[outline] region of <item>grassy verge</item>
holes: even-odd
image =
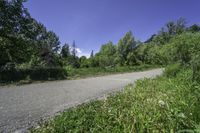
[[[73,79],[89,77],[95,76],[99,76],[111,74],[124,73],[129,72],[133,72],[147,70],[160,67],[162,66],[148,65],[141,65],[139,66],[131,66],[115,67],[111,67],[99,68],[101,67],[93,68],[85,68],[73,69],[73,68],[71,69],[67,69],[68,73],[68,79]]]
[[[111,67],[99,68],[101,67],[95,68],[80,68],[76,69],[72,68],[64,68],[63,70],[67,72],[67,74],[66,78],[62,77],[59,79],[76,79],[89,77],[100,76],[111,74],[123,73],[130,72],[140,71],[147,70],[155,68],[158,68],[162,66],[148,65],[141,65],[139,66],[133,66],[115,67]],[[59,78],[59,76],[56,77],[58,78],[46,78],[43,76],[45,76],[44,74],[42,75],[44,78],[43,80],[39,80],[39,78],[37,80],[33,80],[29,78],[26,78],[22,80],[10,82],[1,83],[0,81],[0,86],[11,85],[21,85],[41,82],[50,81],[58,80]],[[38,77],[42,77],[39,75],[38,75]],[[40,72],[41,74],[43,73],[41,72]]]
[[[171,133],[179,131],[186,132],[200,132],[200,85],[191,81],[191,71],[185,70],[180,72],[174,77],[169,77],[165,76],[159,77],[155,79],[149,79],[141,80],[137,82],[135,87],[128,85],[124,91],[116,94],[105,99],[100,101],[94,101],[90,103],[81,105],[77,107],[69,109],[57,116],[53,119],[46,122],[42,124],[40,128],[32,130],[32,132],[52,133],[57,132],[61,133],[72,132],[133,132],[137,133],[148,132],[153,132],[158,133],[162,132]]]

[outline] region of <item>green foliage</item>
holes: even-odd
[[[16,65],[13,63],[8,63],[3,67],[1,67],[0,72],[0,82],[15,81],[20,79],[19,71],[16,69]]]
[[[161,28],[161,29],[157,35],[154,35],[152,39],[151,40],[159,45],[163,45],[169,42],[171,38],[172,38],[176,35],[179,35],[186,31],[187,27],[186,29],[186,20],[184,18],[180,18],[176,21],[171,21],[167,23],[166,23],[165,27]]]
[[[51,68],[38,67],[28,70],[26,70],[24,71],[28,71],[28,76],[30,73],[30,79],[35,80],[44,80],[55,79],[53,80],[58,79],[65,79],[67,76],[67,71],[62,68]]]
[[[9,50],[6,48],[8,47],[7,44],[8,46],[10,42],[8,42],[10,41],[1,37],[0,38],[0,52],[1,50],[0,55],[0,66],[2,66],[6,64],[6,63],[11,61],[12,60]]]
[[[200,26],[196,24],[194,24],[188,28],[188,31],[193,32],[191,33],[200,32]]]
[[[193,75],[194,79],[196,74],[196,78],[199,72],[199,58],[200,52],[199,54],[200,48],[200,33],[195,33],[187,32],[179,35],[175,35],[164,45],[157,45],[157,43],[153,42],[147,43],[139,46],[135,49],[133,59],[131,60],[137,60],[135,61],[139,64],[145,63],[146,64],[157,64],[164,65],[173,64],[179,62],[183,65],[188,67],[189,66],[193,71]]]
[[[56,54],[60,46],[59,47],[60,44],[58,36],[53,32],[52,31],[48,31],[45,26],[40,23],[39,23],[31,17],[26,8],[24,8],[23,4],[24,0],[13,0],[9,1],[5,0],[1,0],[0,3],[0,51],[2,51],[0,54],[0,66],[3,66],[10,62],[15,62],[16,64],[20,64],[29,62],[33,55],[37,56],[49,66],[54,66],[59,64],[54,63],[57,62],[55,59]]]
[[[199,103],[200,91],[200,84],[193,84],[188,78],[192,72],[189,70],[185,70],[178,74],[176,78],[159,77],[155,79],[147,79],[138,81],[135,86],[130,85],[126,87],[123,91],[100,101],[96,101],[81,105],[77,107],[67,110],[44,124],[38,129],[31,130],[34,132],[40,132],[44,133],[47,132],[49,133],[58,132],[62,133],[67,132],[115,132],[119,133],[124,132],[161,132],[166,133],[171,132],[186,131],[191,131],[198,130],[199,125],[200,121],[200,107]]]
[[[47,67],[43,67],[25,68],[18,68],[14,65],[16,64],[9,63],[3,67],[0,71],[0,83],[14,82],[22,80],[26,80],[28,78],[30,80],[36,81],[39,80],[50,80],[65,79],[68,75],[67,71],[66,70],[62,68]]]
[[[133,51],[133,50],[136,46],[136,42],[133,36],[131,31],[127,32],[125,36],[121,39],[120,39],[118,44],[117,47],[117,63],[122,66],[126,64],[127,57],[130,52]]]
[[[175,77],[178,73],[179,71],[180,73],[181,65],[177,63],[178,64],[167,65],[169,66],[165,67],[164,75],[168,77]]]
[[[90,58],[93,58],[94,56],[94,52],[93,49],[90,55]]]
[[[99,53],[97,53],[95,57],[93,58],[98,59],[98,64],[100,67],[113,66],[115,65],[114,60],[116,52],[116,47],[112,42],[108,42],[107,44],[102,45],[100,50]]]
[[[75,42],[75,40],[70,48],[69,44],[64,44],[64,45],[61,50],[61,55],[63,64],[66,66],[71,66],[75,68],[77,68],[85,66],[85,64],[83,65],[80,64],[81,59],[79,59],[79,57],[77,55],[77,48]]]
[[[102,75],[117,73],[132,72],[136,71],[140,71],[149,69],[159,67],[159,66],[143,64],[144,65],[136,66],[127,66],[119,67],[121,66],[111,67],[97,67],[81,68],[75,69],[71,67],[66,67],[66,71],[68,72],[68,77],[69,79],[73,79],[83,77],[81,78],[86,77]]]
[[[89,58],[88,60],[85,56],[81,56],[79,59],[80,67],[83,68],[88,68],[90,65]]]
[[[191,62],[192,71],[193,73],[192,72],[192,77],[193,81],[196,80],[196,81],[200,81],[200,53],[198,54],[193,55]]]
[[[66,58],[70,57],[70,48],[69,44],[64,44],[61,50],[61,56],[64,58]]]
[[[127,60],[126,64],[130,66],[138,65],[136,54],[135,52],[129,52],[127,56]]]

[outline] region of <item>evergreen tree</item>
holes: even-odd
[[[90,58],[93,58],[94,56],[93,49],[90,55]]]
[[[71,47],[72,50],[71,51],[73,58],[76,58],[77,54],[77,51],[75,41],[73,41],[72,48]]]
[[[65,43],[62,48],[61,51],[61,56],[64,58],[69,58],[71,54],[70,53],[70,49],[69,44]]]

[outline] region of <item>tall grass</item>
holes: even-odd
[[[167,77],[163,76],[155,79],[149,79],[141,80],[137,81],[136,86],[128,85],[125,90],[107,98],[103,100],[99,101],[94,101],[90,103],[81,105],[77,107],[67,110],[54,118],[55,119],[50,120],[37,129],[32,130],[32,132],[54,133],[79,132],[114,132],[118,133],[125,132],[125,133],[130,132],[140,133],[141,132],[169,133],[178,132],[178,131],[183,132],[189,131],[198,132],[200,128],[200,85],[191,81],[191,70],[183,70],[174,77]]]
[[[18,84],[16,85],[24,84],[28,84],[37,81],[43,81],[41,82],[48,81],[66,79],[74,79],[81,78],[98,76],[112,74],[120,73],[131,72],[146,70],[159,67],[161,66],[144,64],[143,65],[137,66],[132,66],[112,67],[102,67],[82,68],[77,68],[77,69],[69,67],[61,68],[50,68],[40,67],[32,69],[30,68],[20,68],[7,71],[0,70],[0,86],[12,84]]]
[[[68,79],[84,78],[85,77],[97,76],[111,74],[119,73],[130,72],[146,70],[154,68],[160,67],[160,66],[144,64],[145,65],[135,66],[130,66],[114,67],[101,67],[85,68],[77,68],[79,69],[71,68],[66,68],[66,69],[68,73]]]

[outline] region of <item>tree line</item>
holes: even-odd
[[[110,40],[108,43],[102,45],[99,52],[95,53],[92,50],[90,58],[86,58],[85,56],[79,57],[77,55],[77,47],[74,41],[71,45],[67,43],[63,44],[60,43],[59,38],[53,31],[49,31],[43,24],[32,18],[28,11],[23,4],[25,0],[1,0],[0,3],[0,72],[0,79],[3,80],[5,75],[9,75],[11,81],[14,78],[10,75],[17,75],[12,73],[14,72],[18,75],[30,76],[29,73],[33,73],[31,77],[39,77],[42,72],[44,75],[54,77],[55,73],[61,73],[56,77],[65,77],[67,72],[65,72],[64,67],[68,66],[74,68],[104,67],[132,66],[145,64],[156,65],[164,65],[177,62],[178,60],[181,64],[185,64],[193,62],[193,69],[197,69],[195,64],[198,64],[199,49],[198,45],[200,41],[199,34],[200,30],[200,26],[196,24],[188,27],[185,19],[181,18],[176,21],[170,21],[157,33],[153,35],[147,40],[144,42],[137,41],[130,30],[121,38],[117,44],[113,44]]]

